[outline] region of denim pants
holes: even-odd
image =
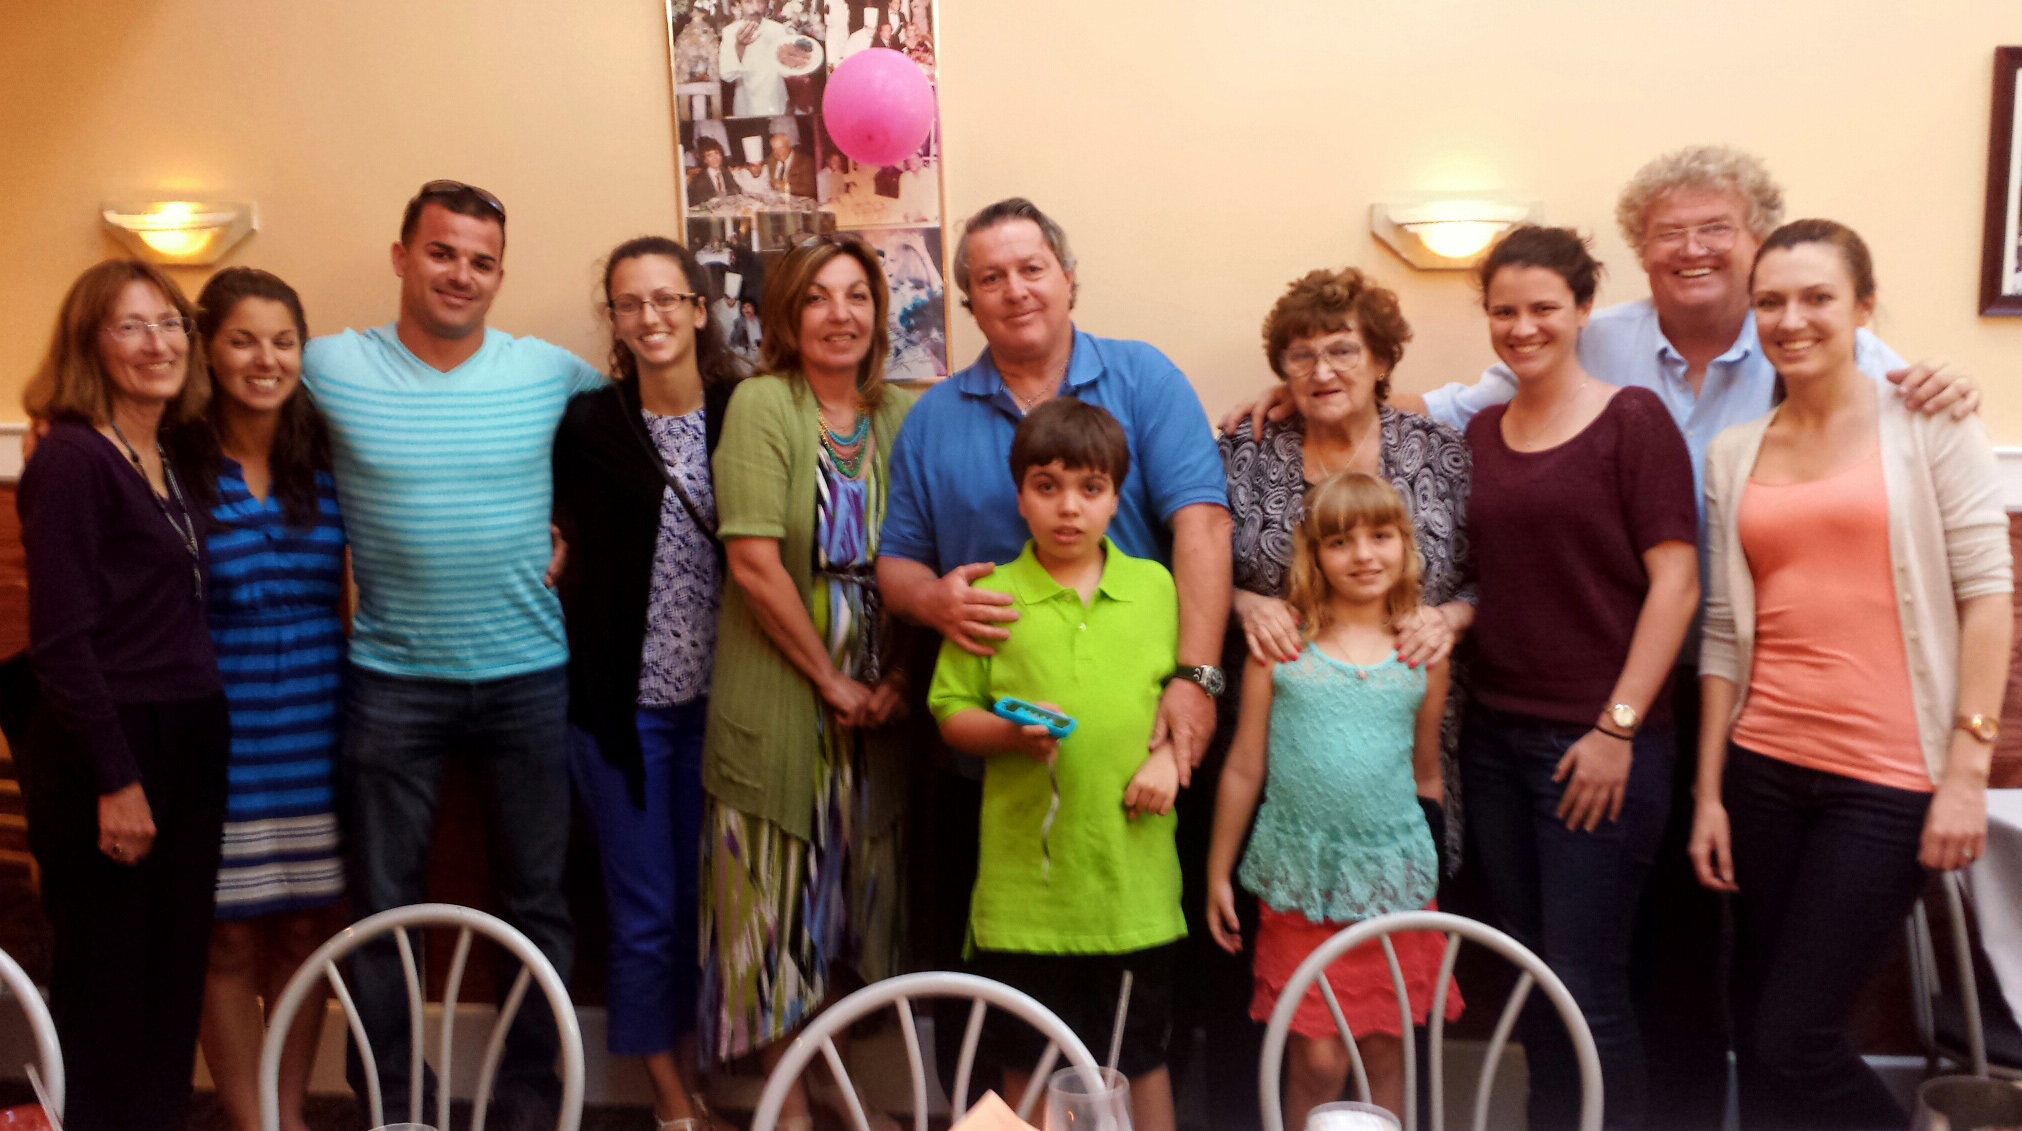
[[[1591,729],[1473,706],[1464,720],[1460,757],[1467,807],[1470,862],[1481,869],[1498,925],[1534,952],[1563,980],[1584,1015],[1599,1051],[1605,1091],[1605,1127],[1638,1128],[1644,1120],[1646,1068],[1641,1036],[1629,989],[1628,964],[1637,906],[1664,828],[1672,782],[1673,738],[1669,728],[1647,726],[1637,734],[1620,816],[1587,832],[1572,831],[1554,814],[1565,787],[1551,778],[1564,753]],[[1580,1087],[1577,1064],[1559,1017],[1541,993],[1533,993],[1518,1026],[1530,1072],[1529,1125],[1534,1130],[1576,1126]]]
[[[1848,1013],[1924,887],[1928,874],[1916,860],[1931,794],[1891,788],[1797,765],[1731,745],[1723,779],[1735,873],[1735,1022],[1741,1123],[1749,1131],[1772,1128],[1901,1129],[1908,1117],[1854,1048],[1845,1030]]]
[[[701,698],[671,707],[637,709],[636,725],[643,757],[643,804],[633,799],[623,771],[605,759],[596,738],[578,727],[569,727],[570,773],[596,831],[610,923],[608,1047],[613,1054],[641,1056],[672,1051],[678,1037],[695,1029],[700,965],[698,934],[699,884],[703,815],[702,752],[708,700]]]
[[[565,749],[567,690],[565,667],[487,681],[457,681],[390,676],[353,666],[340,765],[348,865],[354,913],[359,917],[422,901],[438,792],[446,758],[454,749],[476,759],[499,916],[526,935],[566,980],[571,972],[572,930],[562,883],[571,812]],[[405,976],[391,937],[353,952],[351,988],[376,1059],[389,1120],[405,1119],[409,1100],[409,1028]],[[554,1065],[559,1046],[554,1018],[539,988],[531,986],[508,1034],[494,1096],[500,1109],[552,1110],[561,1095]],[[498,984],[502,996],[518,972],[518,965],[501,953]],[[353,1090],[363,1097],[363,1072],[353,1049],[348,1067]]]

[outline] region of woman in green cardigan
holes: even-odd
[[[896,972],[900,891],[896,839],[904,779],[898,750],[884,726],[900,708],[903,683],[875,586],[874,565],[885,506],[888,452],[913,397],[883,382],[888,349],[886,285],[875,252],[850,237],[824,236],[795,248],[770,274],[763,293],[760,375],[744,381],[732,398],[712,467],[731,582],[724,592],[704,758],[703,1047],[720,1060],[766,1048],[768,1069],[787,1035],[821,1008],[839,960],[868,981]],[[808,1118],[805,1098],[789,1099],[781,1126]]]

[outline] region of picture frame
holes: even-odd
[[[2018,72],[2022,72],[2022,46],[2002,46],[1995,48],[1980,305],[1980,315],[2022,317],[2022,139],[2016,131],[2022,126],[2022,114],[2017,113]]]

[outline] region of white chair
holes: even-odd
[[[1443,1052],[1444,1014],[1457,954],[1463,939],[1480,944],[1516,965],[1521,973],[1492,1035],[1475,1097],[1473,1129],[1486,1128],[1493,1083],[1508,1037],[1533,986],[1541,986],[1565,1023],[1578,1060],[1583,1091],[1579,1124],[1581,1131],[1597,1131],[1601,1127],[1603,1092],[1599,1057],[1589,1027],[1565,985],[1536,955],[1502,931],[1476,921],[1441,912],[1413,911],[1380,916],[1345,928],[1319,947],[1293,973],[1272,1014],[1265,1036],[1260,1073],[1260,1100],[1264,1131],[1285,1131],[1279,1083],[1290,1024],[1306,991],[1316,983],[1348,1050],[1358,1097],[1366,1103],[1370,1097],[1367,1076],[1349,1026],[1330,984],[1321,975],[1325,968],[1361,944],[1378,941],[1390,971],[1405,1034],[1412,1032],[1412,1017],[1402,972],[1389,935],[1430,930],[1445,933],[1447,941],[1429,1014],[1430,1125],[1433,1131],[1444,1131]],[[1402,1041],[1406,1131],[1417,1129],[1415,1042]]]
[[[435,1066],[439,1082],[435,1128],[449,1129],[451,1051],[457,1000],[473,936],[481,934],[508,950],[521,964],[520,972],[499,1008],[488,1039],[473,1093],[470,1131],[482,1131],[507,1031],[532,981],[537,981],[550,1006],[560,1034],[562,1096],[556,1131],[578,1131],[583,1106],[584,1054],[580,1026],[566,988],[552,965],[522,933],[496,917],[471,908],[440,903],[412,905],[381,912],[344,929],[317,949],[291,977],[272,1011],[262,1049],[257,1088],[262,1131],[279,1131],[278,1076],[282,1047],[296,1013],[318,979],[326,980],[344,1013],[363,1065],[371,1127],[386,1123],[375,1058],[340,969],[339,961],[369,942],[392,934],[405,972],[410,1021],[410,1096],[408,1122],[422,1123],[424,1023],[423,985],[410,928],[446,926],[458,931],[445,985],[438,1057]]]
[[[911,1080],[914,1131],[926,1131],[928,1123],[927,1075],[912,1008],[913,999],[964,998],[973,999],[950,1098],[954,1105],[964,1104],[986,1009],[992,1005],[1014,1015],[1036,1028],[1049,1042],[1016,1109],[1021,1118],[1027,1118],[1060,1053],[1064,1052],[1070,1065],[1093,1076],[1099,1069],[1087,1047],[1058,1016],[1024,992],[990,979],[955,972],[922,972],[888,979],[861,989],[824,1010],[798,1034],[769,1076],[754,1115],[751,1131],[773,1131],[790,1089],[819,1051],[834,1075],[847,1104],[855,1131],[869,1131],[869,1123],[834,1042],[834,1035],[890,1004],[896,1012],[904,1039]]]
[[[39,990],[25,971],[10,955],[0,950],[0,984],[20,1002],[30,1024],[38,1054],[40,1086],[47,1100],[49,1114],[60,1121],[65,1101],[65,1079],[61,1052],[53,1020]]]
[[[1913,1014],[1930,1070],[1943,1061],[1953,1062],[1977,1076],[2022,1081],[2022,1034],[2008,1021],[2005,1010],[1997,1008],[1991,1018],[1984,1007],[1974,961],[1975,937],[1968,911],[1969,894],[1964,872],[1941,873],[1936,882],[1944,902],[1953,967],[1953,985],[1947,986],[1941,973],[1925,898],[1917,900],[1906,923]]]

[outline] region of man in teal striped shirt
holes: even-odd
[[[559,603],[543,581],[549,556],[552,434],[571,395],[602,385],[603,376],[559,346],[486,328],[484,319],[503,278],[504,211],[494,195],[458,182],[434,181],[409,201],[391,261],[402,288],[394,325],[315,339],[305,351],[303,376],[329,425],[358,594],[342,759],[345,828],[354,911],[361,916],[425,899],[425,866],[444,759],[455,748],[477,759],[493,854],[491,868],[503,917],[531,939],[566,978],[573,938],[561,882],[571,814],[564,748],[567,652]],[[495,1095],[501,1127],[551,1125],[560,1090],[553,1069],[557,1031],[537,993],[512,1025]],[[390,946],[360,952],[353,970],[354,993],[372,1040],[389,1114],[405,1110],[409,1093],[406,1000],[400,961]],[[352,1085],[363,1094],[362,1070],[353,1053]]]

